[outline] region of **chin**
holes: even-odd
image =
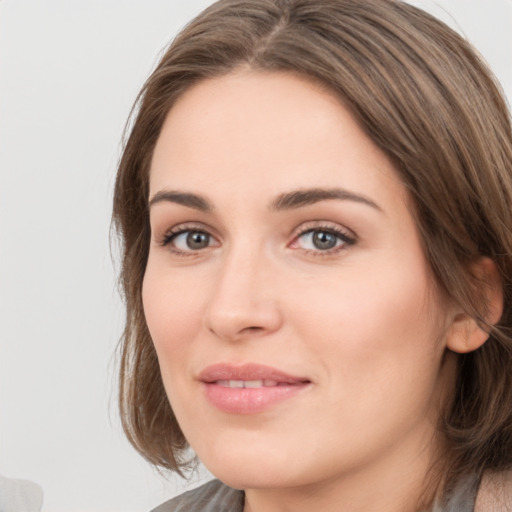
[[[230,487],[241,490],[254,489],[261,489],[284,488],[293,487],[297,484],[291,479],[285,470],[281,471],[273,471],[264,465],[256,468],[227,467],[219,468],[218,466],[213,468],[208,468],[214,476]],[[288,478],[283,478],[285,474]]]
[[[297,465],[297,457],[286,456],[286,453],[291,453],[284,450],[280,450],[276,447],[270,448],[256,444],[251,447],[247,446],[229,448],[225,446],[219,453],[198,454],[202,462],[213,475],[227,485],[236,489],[267,489],[292,487],[309,483],[308,476],[301,471],[301,467]],[[313,465],[307,464],[309,468]]]

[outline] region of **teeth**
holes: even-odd
[[[277,381],[269,379],[263,380],[252,380],[248,381],[240,380],[221,380],[217,381],[217,385],[224,387],[235,388],[251,388],[272,387],[278,385]]]
[[[245,381],[244,383],[244,387],[247,388],[258,388],[263,387],[263,381],[261,380],[255,380],[253,381]]]

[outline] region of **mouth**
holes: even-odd
[[[239,366],[227,364],[217,364],[204,369],[199,375],[198,379],[201,383],[206,397],[211,404],[222,412],[234,414],[252,414],[259,413],[271,408],[280,402],[290,399],[306,389],[312,384],[311,380],[303,377],[294,376],[271,367],[257,364],[247,364]]]
[[[247,388],[254,389],[264,387],[273,387],[286,384],[274,380],[266,379],[264,380],[250,380],[246,381],[242,380],[221,380],[215,381],[217,385],[222,387],[233,388]]]

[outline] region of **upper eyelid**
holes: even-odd
[[[340,232],[351,238],[357,239],[356,233],[352,230],[336,222],[324,220],[316,220],[314,221],[308,221],[300,225],[293,230],[292,236],[296,237],[300,235],[311,231],[320,230],[332,231],[335,233]]]
[[[163,234],[178,233],[188,231],[199,231],[207,233],[212,236],[217,238],[218,236],[217,230],[206,224],[202,222],[190,221],[184,221],[162,230]]]

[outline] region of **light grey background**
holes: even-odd
[[[123,127],[135,96],[167,42],[195,14],[211,2],[206,0],[1,0],[0,5],[0,441],[0,474],[32,479],[45,488],[45,512],[145,512],[184,487],[176,476],[166,482],[126,444],[121,433],[115,405],[114,350],[121,330],[122,308],[116,292],[108,239],[112,187]],[[508,95],[512,99],[512,0],[442,0],[413,2],[437,14],[469,37],[495,70]]]

